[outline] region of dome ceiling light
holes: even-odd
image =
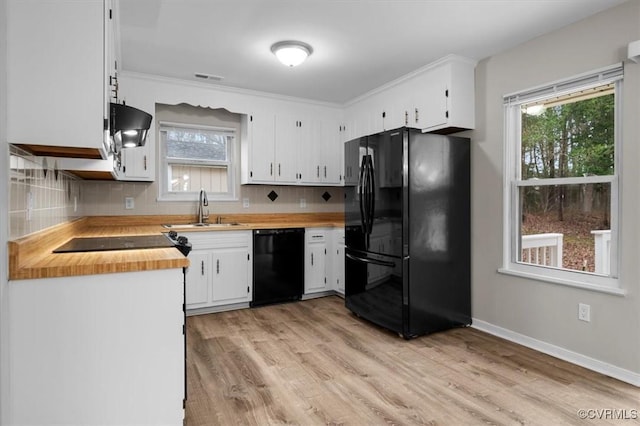
[[[311,46],[305,43],[297,41],[282,41],[272,45],[271,50],[280,61],[285,65],[289,67],[293,67],[299,65],[306,60],[307,57],[312,54],[313,50]]]

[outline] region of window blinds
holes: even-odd
[[[579,75],[568,79],[561,80],[544,85],[510,94],[504,95],[504,104],[508,106],[532,103],[541,100],[564,95],[579,90],[612,83],[623,78],[624,70],[622,61],[611,66]]]

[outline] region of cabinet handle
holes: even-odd
[[[408,115],[408,111],[405,111],[405,125],[408,125],[408,120],[409,122]]]
[[[311,264],[313,267],[314,263],[314,257],[312,252],[311,254]]]
[[[278,176],[281,176],[281,163],[279,163],[278,166]]]
[[[419,112],[418,108],[415,108],[415,122],[418,123],[419,121]]]
[[[324,178],[328,177],[327,176],[327,167],[325,164],[324,169]]]
[[[219,274],[220,272],[220,262],[218,258],[216,261],[216,273]]]
[[[203,277],[205,273],[204,268],[204,261],[201,261],[201,274]]]
[[[144,170],[147,171],[147,158],[146,154],[143,158],[143,162]]]
[[[273,163],[270,163],[270,176],[273,176]]]
[[[317,176],[319,179],[320,175],[320,167],[318,164],[317,169]]]

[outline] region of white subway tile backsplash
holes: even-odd
[[[10,238],[14,239],[72,219],[81,215],[80,209],[74,211],[72,198],[64,195],[68,193],[79,194],[82,182],[73,176],[63,172],[56,172],[57,161],[45,161],[45,157],[36,157],[17,147],[10,145],[10,168],[9,172],[10,182],[9,210],[10,232]]]

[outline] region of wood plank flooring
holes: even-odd
[[[617,424],[640,424],[640,419],[628,419],[640,410],[640,389],[471,328],[457,329],[406,341],[351,314],[339,297],[332,296],[300,302],[198,316],[188,317],[188,400],[186,406],[186,425],[272,425],[287,424],[310,425],[336,424],[353,425],[463,425],[486,424],[506,425]],[[577,415],[580,409],[619,410],[628,420],[607,419],[583,420]]]

